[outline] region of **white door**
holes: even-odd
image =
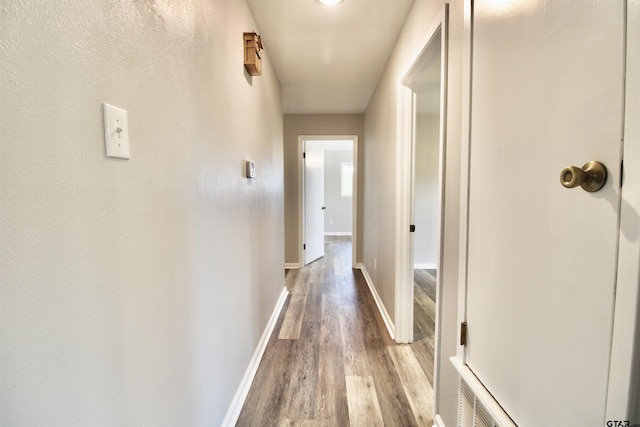
[[[304,264],[306,265],[324,255],[324,151],[319,142],[311,141],[305,141],[304,177]]]
[[[477,0],[473,2],[473,42],[467,300],[468,343],[465,362],[519,426],[569,426],[604,425],[617,258],[623,78],[624,1],[547,1],[501,2]],[[592,194],[579,188],[567,189],[560,185],[560,171],[567,165],[581,166],[592,159],[602,162],[608,168],[609,177],[603,189]]]

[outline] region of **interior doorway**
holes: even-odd
[[[445,187],[447,86],[448,8],[446,4],[438,17],[426,32],[423,41],[408,65],[398,88],[397,205],[396,230],[396,342],[413,343],[415,338],[429,339],[433,357],[429,362],[434,371],[434,390],[438,387],[439,357],[440,300],[442,293],[442,256],[444,244],[443,221]],[[416,331],[416,314],[423,309],[429,317],[427,331]],[[415,288],[415,279],[431,281],[428,289]],[[422,301],[417,301],[415,296],[421,292]]]
[[[353,135],[340,136],[332,135],[307,135],[298,137],[300,154],[299,174],[301,178],[299,199],[300,246],[299,253],[302,267],[323,256],[325,238],[334,238],[350,239],[352,248],[352,266],[356,265],[357,243],[357,203],[358,197],[357,174],[357,136]]]

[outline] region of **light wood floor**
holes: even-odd
[[[351,242],[333,238],[325,243],[325,256],[302,269],[287,271],[286,284],[290,293],[271,337],[238,421],[237,426],[283,426],[287,425],[314,426],[432,426],[433,377],[434,277],[425,270],[417,271],[415,291],[415,342],[410,345],[397,345],[390,338],[361,273],[350,268]]]

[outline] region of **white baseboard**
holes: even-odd
[[[352,232],[326,232],[325,231],[324,236],[352,236]]]
[[[379,311],[384,322],[391,337],[391,338],[395,340],[395,326],[382,302],[380,297],[376,290],[372,280],[366,269],[363,264],[358,264],[354,267],[361,270],[369,288],[371,293],[373,296]]]
[[[415,263],[414,265],[414,269],[437,269],[437,264],[435,263]]]
[[[436,416],[434,420],[434,424],[433,427],[445,427],[445,426],[444,422],[439,414],[436,414]]]
[[[285,269],[300,269],[301,267],[300,263],[285,263],[284,266]]]
[[[248,367],[229,407],[221,426],[235,426],[247,396],[263,355],[276,324],[277,320],[286,300],[289,292],[284,287],[281,293],[254,353]]]

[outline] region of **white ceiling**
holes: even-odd
[[[411,7],[415,0],[345,0],[336,6],[324,6],[316,0],[248,0],[263,41],[265,55],[272,61],[283,88],[283,109],[286,114],[362,113],[365,109]]]

